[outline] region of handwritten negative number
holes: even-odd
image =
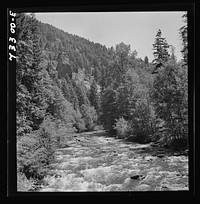
[[[13,22],[11,22],[10,25],[10,31],[13,35],[15,32],[16,24]],[[16,49],[14,45],[9,45],[8,49],[12,51],[16,52]],[[15,16],[16,18],[16,13],[14,13],[11,11],[9,11],[10,16],[12,16],[12,21],[14,21]],[[12,43],[16,44],[16,39],[12,37],[9,37],[9,42]],[[14,57],[16,60],[16,56],[9,52],[9,59],[11,62]]]
[[[15,33],[15,29],[13,29],[17,26],[13,23],[10,24],[10,29],[11,33]]]
[[[16,43],[16,39],[11,37],[9,37],[9,41],[14,42],[12,43]]]
[[[9,50],[11,50],[16,51],[16,50],[15,46],[9,45]]]
[[[10,15],[14,17],[16,16],[16,13],[12,13],[11,9],[10,11]]]

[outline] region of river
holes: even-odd
[[[129,191],[185,191],[189,190],[188,183],[188,156],[157,147],[152,147],[151,144],[139,144],[112,137],[108,137],[104,131],[97,131],[99,132],[83,133],[72,136],[68,141],[67,146],[63,148],[57,149],[55,156],[55,162],[51,164],[52,169],[49,174],[44,180],[44,184],[39,191],[42,192],[92,192]]]

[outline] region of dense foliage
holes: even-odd
[[[101,112],[100,119],[106,130],[110,133],[123,138],[129,138],[130,140],[143,143],[153,141],[158,141],[163,145],[175,148],[182,148],[187,146],[188,134],[188,98],[187,65],[184,56],[184,61],[177,62],[174,52],[174,47],[168,45],[166,39],[162,37],[162,31],[159,29],[156,35],[155,42],[153,45],[154,55],[154,60],[150,64],[147,57],[145,57],[145,61],[138,59],[130,49],[130,46],[120,43],[113,51],[113,58],[108,69],[112,70],[108,76],[108,78],[112,78],[112,82],[105,87],[101,94]],[[183,38],[183,42],[185,42],[185,38]],[[171,49],[171,55],[169,54]]]
[[[157,142],[170,147],[187,146],[188,134],[188,119],[187,44],[187,24],[179,30],[183,41],[183,60],[178,63],[174,54],[174,47],[168,45],[166,39],[162,37],[162,33],[159,28],[153,45],[154,59],[151,63],[146,55],[144,60],[137,57],[137,52],[128,45],[122,42],[113,47],[109,48],[63,31],[48,24],[44,24],[36,20],[33,14],[20,13],[16,15],[17,30],[16,90],[17,94],[16,104],[18,181],[19,190],[31,189],[35,180],[40,180],[45,176],[54,157],[55,148],[67,146],[67,141],[74,132],[92,131],[96,129],[97,124],[102,126],[110,135],[140,143]],[[187,15],[182,16],[186,19]],[[171,47],[171,55],[169,51]]]
[[[41,180],[45,175],[50,163],[54,160],[54,154],[56,147],[67,145],[67,139],[73,132],[90,131],[94,130],[97,122],[97,116],[96,112],[97,106],[97,95],[95,81],[90,92],[90,82],[92,79],[91,75],[86,75],[82,66],[73,70],[73,66],[70,66],[68,57],[63,52],[63,45],[54,40],[61,38],[64,32],[58,32],[61,30],[55,29],[59,38],[53,36],[54,32],[49,29],[53,26],[46,26],[38,22],[35,18],[33,14],[29,15],[21,13],[16,16],[17,28],[17,50],[16,73],[16,90],[17,94],[16,109],[17,134],[18,178],[23,178],[20,182],[25,183],[24,178]],[[19,181],[19,186],[23,187]],[[19,176],[24,174],[26,177]],[[43,33],[45,31],[49,32]]]
[[[187,102],[188,104],[187,97],[187,72],[184,67],[178,65],[171,61],[169,61],[159,72],[157,76],[155,77],[154,84],[151,95],[152,99],[154,102],[155,111],[158,118],[160,118],[164,123],[162,127],[164,131],[161,136],[161,140],[168,142],[174,142],[174,140],[184,140],[184,144],[186,143],[188,132],[188,111]],[[177,145],[181,146],[180,141],[178,141]]]

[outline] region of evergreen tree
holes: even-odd
[[[188,36],[188,32],[187,29],[188,31],[187,18],[187,13],[185,13],[182,17],[185,24],[185,25],[180,28],[179,31],[182,39],[182,43],[183,47],[181,51],[183,55],[184,62],[187,64],[188,60],[188,38],[187,40]]]
[[[44,69],[40,66],[41,60],[41,51],[39,46],[39,42],[37,26],[37,22],[33,14],[29,16],[22,13],[23,14],[17,14],[16,18],[17,30],[17,50],[16,73],[16,80],[17,102],[17,130],[19,134],[21,129],[28,124],[27,128],[32,130],[38,129],[43,120],[45,112],[46,104],[44,101],[43,94],[44,90],[43,85],[43,74],[42,69]]]
[[[156,73],[157,69],[163,65],[163,63],[164,63],[169,59],[169,55],[168,50],[169,46],[165,38],[162,37],[162,33],[160,29],[157,32],[155,40],[155,44],[154,42],[153,47],[154,53],[153,51],[154,57],[153,63],[155,67],[152,73]]]
[[[39,36],[37,22],[33,14],[28,15],[19,12],[16,16],[17,49],[16,74],[16,87],[17,97],[16,102],[17,136],[17,168],[18,172],[23,172],[27,178],[36,178],[40,179],[45,171],[45,167],[49,162],[53,153],[52,148],[48,145],[51,145],[51,141],[49,135],[40,131],[46,115],[46,111],[48,106],[46,98],[44,96],[46,92],[46,88],[44,84],[45,78],[46,77],[44,68],[40,65],[42,61],[41,56],[41,49],[39,45]],[[42,138],[44,135],[46,139]]]
[[[101,74],[101,79],[99,81],[99,85],[101,86],[101,90],[103,91],[113,82],[112,73],[113,75],[112,68],[113,64],[108,64],[110,65],[104,66],[102,67]]]
[[[97,115],[95,110],[94,107],[93,107],[83,104],[80,108],[82,115],[83,121],[84,119],[85,126],[87,130],[87,131],[91,131],[95,129],[94,128],[96,125],[97,119]]]
[[[95,80],[94,79],[91,85],[89,96],[89,100],[92,107],[93,106],[97,112],[98,114],[99,110],[99,99],[98,88]]]
[[[175,51],[175,47],[171,45],[170,48],[170,53],[171,51],[170,55],[170,59],[174,61],[176,61]]]
[[[65,76],[65,78],[61,79],[62,86],[61,90],[62,89],[64,96],[71,104],[73,104],[75,110],[78,110],[79,109],[79,105],[78,98],[75,91],[71,80],[68,75],[67,73]]]
[[[130,49],[130,45],[127,45],[122,42],[122,43],[116,45],[115,52],[114,62],[113,66],[115,67],[113,74],[113,78],[116,80],[116,84],[120,84],[123,80],[123,77],[124,75],[127,71],[129,67],[129,61]]]
[[[145,56],[144,61],[145,64],[148,65],[149,65],[149,60],[147,56]]]
[[[116,102],[116,93],[112,86],[109,86],[103,93],[101,96],[101,114],[99,120],[100,118],[101,123],[108,132],[111,133],[115,132],[113,125],[114,125],[116,121],[114,120],[118,118]]]
[[[188,123],[187,98],[187,79],[186,72],[178,65],[173,61],[169,61],[160,71],[156,77],[154,81],[153,89],[151,93],[151,97],[154,104],[156,116],[164,121],[163,126],[165,132],[162,133],[161,140],[165,143],[171,144],[178,141],[177,145],[181,146],[182,145],[186,145],[188,136],[187,133],[188,129],[187,127]]]
[[[101,77],[101,72],[100,72],[98,67],[95,67],[93,73],[94,78],[96,82],[99,82],[99,80]]]
[[[66,99],[71,102],[72,95],[71,97],[71,95],[69,86],[65,78],[61,79],[62,88],[61,86],[63,93],[63,94]]]
[[[87,95],[84,84],[82,83],[77,83],[75,84],[74,82],[74,85],[77,97],[78,97],[79,106],[80,108],[83,104],[86,105],[90,105],[90,102],[87,96]]]

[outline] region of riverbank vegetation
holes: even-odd
[[[54,159],[55,150],[67,144],[67,138],[76,133],[98,130],[104,128],[110,136],[121,138],[140,143],[156,142],[165,147],[186,149],[188,145],[188,101],[187,30],[187,15],[182,16],[186,24],[179,30],[183,43],[183,59],[178,62],[174,53],[174,47],[168,44],[160,29],[155,34],[155,41],[153,48],[154,60],[149,62],[147,55],[144,60],[137,57],[137,51],[131,49],[130,45],[121,42],[114,47],[108,48],[98,43],[95,43],[78,36],[70,34],[51,25],[42,23],[36,20],[34,14],[17,13],[16,18],[16,37],[17,41],[16,78],[16,120],[17,130],[16,134],[17,142],[17,157],[18,191],[30,190],[35,182],[42,179],[47,174],[49,165]]]

